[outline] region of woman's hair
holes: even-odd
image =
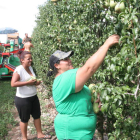
[[[54,74],[55,76],[58,72],[58,70],[54,65],[53,69],[50,69],[47,74],[47,76],[52,76]],[[61,62],[59,61],[55,62],[58,64]]]
[[[30,54],[32,53],[28,51],[24,51],[20,50],[17,52],[17,56],[19,57],[21,63],[21,59],[24,59],[26,54]]]
[[[50,56],[49,61],[49,65],[50,69],[49,70],[47,76],[50,76],[54,74],[56,75],[58,73],[58,69],[53,65],[57,63],[58,64],[59,64],[61,60],[62,60],[73,55],[75,53],[73,51],[65,52],[64,52],[60,50],[57,50]]]

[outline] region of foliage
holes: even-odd
[[[10,128],[8,127],[9,123],[11,126],[15,124],[14,118],[12,113],[11,110],[13,108],[14,100],[15,92],[15,88],[12,88],[10,84],[10,81],[5,81],[8,79],[2,79],[4,80],[0,80],[0,88],[1,86],[0,91],[0,115],[1,113],[0,118],[0,139],[3,139],[6,134],[7,136],[7,133]]]
[[[74,55],[72,58],[72,60],[74,67],[81,67],[91,55],[97,51],[98,49],[110,35],[115,34],[120,35],[120,40],[119,44],[114,46],[110,48],[104,61],[101,66],[95,74],[90,79],[87,84],[92,83],[96,83],[95,89],[96,93],[100,93],[100,99],[102,103],[102,114],[101,112],[97,115],[107,121],[108,126],[106,130],[100,130],[100,131],[108,133],[110,139],[124,139],[128,138],[133,139],[137,139],[140,134],[140,128],[138,124],[140,114],[139,109],[139,78],[140,74],[139,73],[140,69],[139,65],[140,59],[140,13],[140,0],[131,0],[125,1],[125,10],[121,11],[120,13],[116,13],[114,9],[106,5],[103,0],[78,0],[80,1],[72,0],[67,1],[65,0],[60,0],[56,2],[49,1],[44,5],[39,7],[40,12],[36,20],[37,24],[32,36],[33,38],[33,43],[36,48],[32,51],[33,55],[34,67],[38,75],[43,79],[45,84],[47,85],[50,92],[51,93],[52,78],[47,78],[47,72],[49,68],[48,64],[50,55],[57,49],[64,51],[74,50]],[[122,2],[124,1],[118,0],[116,2]]]

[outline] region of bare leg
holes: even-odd
[[[36,126],[37,136],[39,138],[41,138],[45,136],[42,132],[41,126],[41,122],[40,117],[39,119],[35,119],[34,122],[35,128]]]
[[[22,135],[22,140],[27,140],[27,127],[28,123],[26,123],[20,122],[20,127]]]

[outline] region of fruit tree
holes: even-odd
[[[94,89],[93,98],[93,106],[97,99],[100,99],[101,112],[97,107],[97,102],[95,107],[98,118],[97,128],[102,134],[107,133],[110,140],[136,139],[136,140],[140,138],[140,127],[139,123],[140,119],[140,92],[139,88],[140,82],[140,11],[140,0],[66,0],[52,0],[47,2],[42,6],[39,7],[39,14],[36,20],[37,25],[34,29],[32,36],[34,45],[33,56],[34,67],[37,73],[44,81],[51,94],[52,80],[46,77],[48,69],[49,71],[48,60],[51,54],[56,50],[68,51],[73,50],[74,54],[72,60],[74,67],[81,67],[92,54],[95,53],[98,49],[110,35],[115,34],[120,35],[119,43],[109,49],[104,61],[100,67],[87,83],[88,86],[92,83],[96,84],[90,89],[92,93]],[[107,127],[104,127],[105,123]]]

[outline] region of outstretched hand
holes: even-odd
[[[114,45],[119,43],[119,39],[120,39],[119,35],[113,34],[115,35],[112,35],[106,40],[104,44],[105,46],[109,46],[109,48],[113,46]]]

